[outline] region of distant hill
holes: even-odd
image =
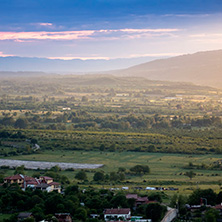
[[[67,60],[56,59],[38,58],[19,57],[15,57],[11,56],[12,57],[0,57],[0,71],[12,71],[16,72],[20,71],[25,72],[23,71],[36,72],[42,72],[65,73],[71,73],[92,72],[96,72],[127,68],[133,65],[141,64],[141,63],[157,59],[157,57],[151,57],[129,58],[123,58],[107,60],[103,59],[93,59],[83,60],[79,59]]]
[[[197,52],[199,53],[185,55],[164,59],[157,60],[134,66],[116,73],[117,74],[128,76],[136,76],[145,77],[152,80],[175,81],[191,82],[196,84],[207,85],[222,88],[222,50],[216,50],[218,51]]]
[[[199,53],[185,55],[174,57],[155,60],[154,57],[133,58],[129,59],[97,60],[79,60],[81,59],[67,60],[36,58],[6,57],[0,57],[0,77],[9,76],[13,77],[18,76],[45,76],[51,73],[66,73],[75,74],[94,73],[99,72],[105,74],[112,74],[120,76],[130,76],[143,77],[152,80],[184,82],[190,82],[195,84],[213,86],[213,87],[222,88],[222,50],[216,50],[218,51],[197,52]],[[115,71],[103,72],[105,70],[114,70],[119,69]],[[92,80],[92,84],[94,84],[96,80]],[[114,80],[109,80],[110,84]],[[141,63],[146,61],[150,61],[142,64]],[[132,65],[139,64],[141,65],[132,66]],[[103,81],[107,81],[105,78]],[[125,69],[130,66],[132,67]]]
[[[165,81],[149,80],[143,77],[122,77],[114,76],[106,74],[82,75],[61,75],[38,73],[30,73],[26,72],[18,73],[8,72],[8,76],[0,73],[0,94],[3,95],[47,95],[53,96],[58,95],[70,95],[77,92],[102,92],[105,90],[108,94],[114,90],[117,92],[128,92],[135,90],[135,92],[146,91],[147,95],[162,96],[166,95],[173,96],[177,94],[183,94],[185,93],[191,95],[206,95],[211,91],[215,92],[217,90],[215,88],[204,86],[198,86],[192,83],[174,82]]]

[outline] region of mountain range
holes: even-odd
[[[217,50],[215,51],[200,52],[193,54],[183,55],[170,58],[157,60],[145,63],[138,65],[116,72],[117,75],[132,76],[145,77],[152,80],[173,81],[191,82],[197,84],[205,85],[222,88],[222,50]]]
[[[128,67],[157,59],[157,57],[147,57],[129,58],[109,59],[111,60],[99,59],[89,59],[85,60],[77,59],[67,60],[57,59],[39,58],[19,57],[12,56],[8,57],[0,57],[0,71],[12,71],[16,72],[20,71],[25,72],[29,71],[32,72],[39,72],[62,73],[77,73],[96,72],[100,72],[106,70],[112,70],[128,68]]]
[[[120,76],[125,76],[144,77],[151,80],[171,81],[182,82],[190,82],[195,84],[213,86],[213,87],[222,88],[222,50],[216,50],[214,51],[198,52],[194,54],[190,54],[168,58],[158,59],[145,57],[126,59],[104,60],[81,60],[77,59],[65,61],[65,60],[54,59],[36,58],[8,57],[0,57],[0,76],[13,76],[24,75],[29,76],[48,75],[44,72],[57,73],[82,74],[100,72],[100,74],[110,74]],[[144,59],[146,61],[152,59],[155,61],[150,61],[140,64]],[[113,71],[103,71],[105,70],[115,70]]]

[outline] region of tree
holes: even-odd
[[[88,100],[89,100],[87,96],[83,96],[81,100],[83,101],[81,102],[88,102]]]
[[[177,202],[178,198],[177,194],[174,194],[171,199],[170,203],[170,207],[175,208],[177,207]]]
[[[99,149],[101,150],[99,151],[104,151],[105,149],[105,145],[103,144],[101,144]]]
[[[61,168],[57,165],[56,165],[52,167],[51,166],[50,171],[57,172],[57,173],[61,171]]]
[[[217,196],[216,203],[218,204],[222,203],[222,191],[220,191]]]
[[[28,122],[26,119],[20,118],[18,119],[17,119],[14,125],[16,128],[24,129],[27,128]]]
[[[93,180],[96,181],[103,181],[104,179],[104,173],[102,172],[96,172],[93,177]]]
[[[28,218],[27,218],[22,221],[24,222],[35,222],[35,219],[32,217]]]
[[[73,195],[77,194],[79,189],[77,185],[71,185],[73,186],[68,186],[65,190],[65,194],[68,195]]]
[[[48,214],[47,216],[46,214],[45,220],[47,221],[54,222],[58,222],[57,218],[54,218],[56,217],[52,214]]]
[[[114,208],[120,207],[124,208],[128,207],[128,204],[125,194],[121,193],[118,193],[111,199],[111,203]]]
[[[187,198],[185,196],[181,195],[179,195],[178,200],[178,208],[180,215],[185,215],[187,211],[186,205],[187,201]]]
[[[78,172],[75,176],[75,178],[82,181],[87,180],[87,176],[85,172],[85,171],[82,170]]]
[[[147,149],[148,152],[154,152],[156,150],[154,145],[149,145]]]
[[[124,181],[125,179],[125,175],[122,171],[121,173],[118,173],[119,177],[120,182],[121,181]]]
[[[191,205],[196,205],[200,204],[201,197],[203,200],[203,198],[207,200],[204,201],[208,203],[206,204],[215,205],[216,203],[217,196],[216,193],[211,189],[206,189],[202,190],[200,189],[196,189],[198,190],[194,190],[192,194],[190,195],[188,199],[188,203]]]
[[[149,196],[149,200],[153,201],[157,201],[161,203],[162,201],[162,194],[160,193],[154,192],[156,193],[151,193]]]
[[[150,169],[149,166],[145,165],[137,165],[131,168],[130,169],[131,172],[138,174],[143,174],[141,173],[146,174],[150,173]]]
[[[126,170],[127,169],[123,167],[119,167],[118,169],[118,173],[121,172],[125,172]]]
[[[219,211],[215,209],[212,208],[208,210],[205,214],[205,216],[206,222],[216,222],[219,217]]]
[[[45,215],[44,216],[44,212],[42,208],[42,207],[35,206],[32,210],[32,213],[37,221],[40,221],[44,219]],[[43,207],[45,206],[43,205],[42,205]]]
[[[78,208],[76,211],[75,217],[80,220],[82,221],[86,221],[87,216],[87,212],[86,209],[82,208]]]
[[[109,148],[110,153],[111,152],[115,152],[116,150],[116,144],[112,144]]]
[[[191,181],[192,179],[192,178],[197,174],[192,171],[189,171],[184,174],[184,175],[190,178]]]
[[[14,174],[14,175],[19,174],[24,174],[24,167],[25,169],[24,165],[20,165],[22,166],[19,166],[15,169]]]
[[[110,177],[110,181],[117,181],[119,179],[119,175],[115,172],[111,172],[110,175],[109,179]]]
[[[153,222],[157,222],[161,220],[164,216],[167,210],[166,206],[161,205],[158,203],[152,203],[148,204],[145,210],[146,219],[147,218],[152,219]]]
[[[31,140],[31,144],[37,144],[38,143],[37,139],[33,138]]]

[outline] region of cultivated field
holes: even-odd
[[[87,171],[88,180],[91,181],[95,171],[100,171],[102,170],[106,173],[117,171],[120,166],[126,168],[126,181],[120,184],[116,184],[116,186],[128,186],[130,187],[139,185],[143,187],[150,186],[154,186],[175,187],[179,188],[179,192],[183,193],[198,187],[203,188],[212,188],[215,190],[219,190],[220,188],[222,172],[218,170],[204,170],[196,169],[192,170],[197,174],[194,178],[190,179],[183,174],[190,170],[182,168],[192,162],[192,163],[197,165],[204,164],[209,164],[222,159],[222,155],[196,155],[174,154],[152,153],[130,152],[97,152],[91,151],[87,152],[75,151],[46,151],[41,154],[26,155],[15,157],[10,157],[10,159],[29,160],[47,161],[58,162],[71,163],[104,164],[104,165],[101,169]],[[138,164],[142,164],[150,166],[151,173],[147,175],[139,176],[129,174],[129,168]],[[77,171],[73,172],[64,171],[63,173],[73,181]],[[112,184],[107,187],[113,186]]]

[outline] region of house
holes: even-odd
[[[16,183],[24,190],[27,188],[40,189],[40,190],[49,192],[54,191],[61,193],[61,185],[58,183],[53,181],[53,178],[45,176],[41,176],[39,179],[24,175],[20,174],[19,174],[4,178],[4,183],[9,185],[12,184]]]
[[[104,212],[104,220],[107,221],[126,221],[130,220],[131,214],[130,208],[114,208],[112,209],[106,209]]]
[[[127,194],[126,197],[126,199],[135,199],[135,207],[137,207],[144,204],[148,204],[149,202],[148,198],[146,197],[140,197],[136,194]]]
[[[18,217],[16,218],[18,218],[18,222],[22,221],[29,218],[33,218],[33,216],[31,212],[21,212],[23,213],[19,213]]]
[[[4,178],[4,183],[10,184],[17,183],[21,188],[23,186],[24,182],[24,177],[19,174],[17,175],[15,175]]]
[[[148,204],[149,202],[148,198],[146,197],[138,197],[135,202],[135,206],[137,207],[144,204]]]
[[[51,192],[52,190],[51,191],[51,186],[45,183],[42,183],[38,184],[35,188],[35,189],[43,191]]]
[[[39,179],[41,182],[41,183],[45,183],[48,184],[53,182],[53,178],[46,176],[40,176]]]
[[[55,216],[58,221],[59,222],[72,222],[72,219],[70,213],[56,213]]]
[[[58,191],[56,192],[61,193],[61,185],[59,183],[55,182],[52,182],[48,184],[51,188],[53,191]]]
[[[219,211],[220,215],[222,215],[222,203],[217,205],[216,205],[212,208],[214,208]]]
[[[40,181],[40,185],[36,186],[36,189],[40,189],[44,191],[50,192],[53,191],[58,191],[56,192],[61,193],[61,185],[58,183],[53,181],[53,178],[45,176],[40,176],[39,181]]]
[[[18,175],[15,175],[4,178],[4,183],[11,184],[17,183],[19,186],[20,187],[24,190],[28,187],[34,187],[39,184],[39,183],[38,179],[31,177],[20,174],[16,174]]]

